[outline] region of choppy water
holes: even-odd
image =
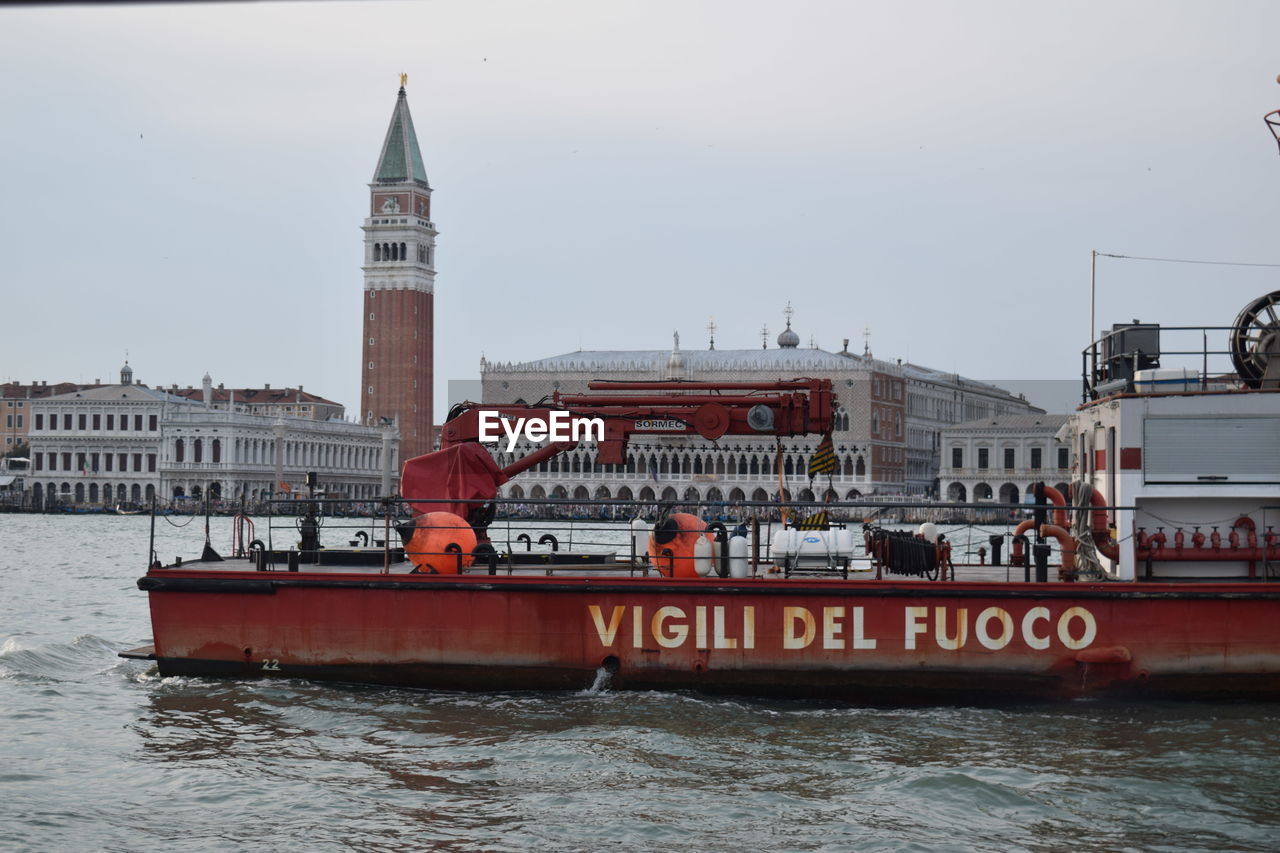
[[[146,560],[147,518],[7,516],[0,525],[0,849],[41,851],[360,850],[1025,850],[1276,850],[1280,840],[1280,706],[1239,704],[1115,705],[1092,703],[1008,708],[860,709],[834,705],[722,699],[671,693],[619,694],[605,688],[572,693],[449,694],[280,682],[246,683],[157,678],[144,663],[119,660],[114,653],[150,640],[146,600],[133,584]],[[178,542],[182,532],[160,523],[160,555],[196,554],[199,542]]]

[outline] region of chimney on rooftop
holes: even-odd
[[[269,390],[271,386],[270,385],[269,383],[265,383],[264,386],[264,390]]]

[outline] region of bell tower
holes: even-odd
[[[431,218],[431,193],[406,97],[407,75],[401,75],[401,86],[371,184],[369,213],[364,223],[364,333],[362,351],[361,417],[365,424],[376,425],[393,419],[398,425],[402,461],[432,451],[433,349],[433,303],[436,230]]]

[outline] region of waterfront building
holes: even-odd
[[[263,415],[242,410],[239,405],[221,407],[136,383],[128,364],[122,369],[119,384],[88,386],[31,400],[29,484],[33,504],[40,507],[53,503],[111,506],[118,503],[150,503],[153,497],[162,503],[204,498],[254,502],[283,494],[305,495],[304,474],[313,471],[325,496],[371,499],[384,493],[384,458],[393,472],[398,465],[398,438],[393,426],[373,427],[341,420],[318,420],[309,412],[296,412],[298,395],[277,405],[295,405],[294,413]]]
[[[945,498],[950,501],[975,503],[992,502],[1006,504],[1022,502],[1034,483],[1042,481],[1066,495],[1071,463],[1069,447],[1055,437],[1069,417],[1065,414],[1020,414],[967,421],[944,428],[941,432],[943,466],[940,473]]]
[[[28,475],[30,460],[26,457],[4,457],[0,466],[0,507],[22,507],[25,503],[26,479]]]
[[[1039,415],[1045,411],[1030,404],[1023,398],[995,385],[909,363],[903,366],[906,393],[907,447],[906,480],[908,493],[938,496],[946,492],[940,485],[940,472],[945,461],[942,457],[942,432],[961,422],[1017,414]]]
[[[583,393],[591,380],[775,381],[801,377],[831,379],[838,402],[832,441],[838,462],[835,474],[808,480],[807,465],[820,437],[806,436],[781,439],[733,436],[714,442],[686,436],[638,436],[631,441],[625,466],[597,466],[592,448],[582,447],[537,466],[504,489],[509,497],[593,499],[709,501],[768,500],[782,489],[797,500],[854,499],[871,495],[936,495],[939,430],[976,410],[986,414],[1040,411],[1025,401],[991,385],[915,366],[876,359],[869,353],[832,352],[815,347],[801,348],[788,314],[786,329],[778,336],[774,349],[722,350],[681,350],[677,336],[671,350],[583,351],[524,362],[498,363],[481,359],[483,403],[534,403],[553,393]],[[501,465],[536,449],[524,442],[506,454],[504,445],[494,451]]]
[[[169,407],[194,407],[195,403],[134,382],[132,370],[127,364],[122,368],[119,385],[96,385],[31,400],[30,459],[30,485],[34,505],[43,506],[55,501],[70,504],[111,504],[123,502],[143,503],[159,496],[162,439],[161,422]]]
[[[296,417],[320,421],[341,420],[345,417],[345,407],[339,403],[305,391],[302,386],[273,389],[269,383],[260,388],[225,388],[223,382],[214,387],[211,375],[205,374],[200,388],[171,386],[167,392],[201,404],[211,409],[271,418],[284,417]]]
[[[371,500],[382,495],[383,453],[390,453],[390,471],[397,466],[393,428],[373,428],[357,423],[339,420],[320,422],[304,416],[266,417],[200,406],[176,407],[163,418],[164,432],[160,473],[164,497],[173,500],[229,497],[254,502],[276,496],[309,494],[304,484],[304,473],[315,472],[318,492],[328,498]]]
[[[27,443],[27,436],[31,425],[30,408],[30,400],[69,392],[92,386],[66,382],[50,385],[46,382],[35,382],[28,384],[13,382],[0,384],[0,410],[3,414],[3,448],[0,453],[7,453]]]
[[[431,191],[410,113],[403,78],[370,188],[370,209],[364,224],[364,279],[361,408],[361,422],[370,427],[390,421],[398,425],[405,459],[432,450],[433,398],[433,305],[436,231],[431,212]]]

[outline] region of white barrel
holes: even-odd
[[[694,545],[693,553],[694,563],[694,569],[698,576],[707,577],[715,572],[715,544],[704,535],[700,535]]]
[[[729,558],[729,573],[732,578],[739,579],[747,579],[750,575],[750,569],[748,557],[749,545],[747,538],[742,536],[735,536],[730,539],[728,544]]]
[[[855,541],[854,532],[850,529],[847,528],[843,529],[836,529],[829,531],[833,556],[841,558],[852,558],[855,548]]]
[[[936,525],[930,522],[925,522],[919,525],[917,533],[926,541],[930,543],[936,543],[939,535],[938,530]]]
[[[783,557],[794,557],[799,554],[801,541],[803,536],[802,532],[793,528],[786,528],[775,535],[772,545],[773,555],[775,562],[780,562]]]
[[[650,532],[650,525],[641,518],[637,518],[630,522],[631,533],[636,563],[640,564],[647,563]]]

